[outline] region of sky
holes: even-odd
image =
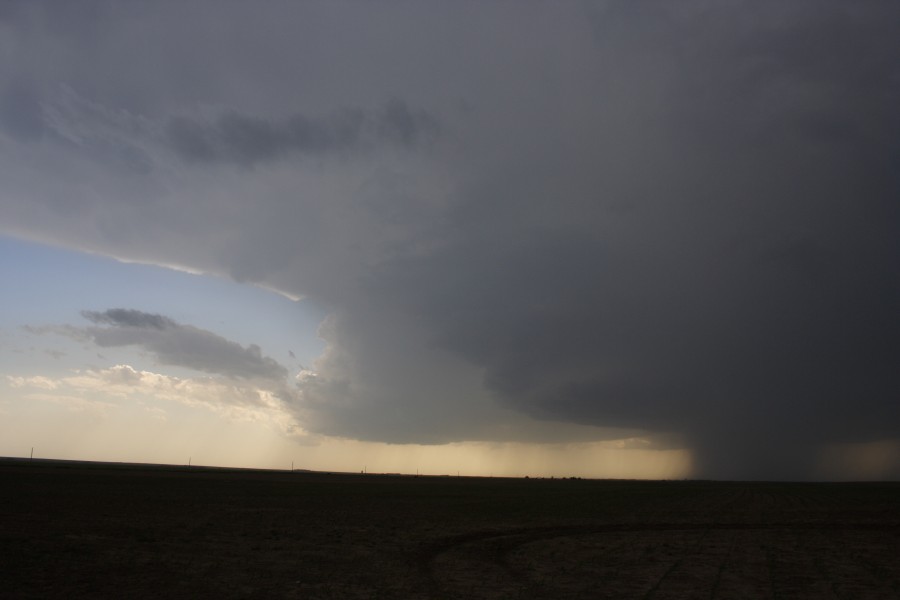
[[[368,2],[85,2],[3,2],[0,11],[0,455],[150,462],[439,474],[744,479],[895,479],[900,475],[900,288],[900,4],[888,1],[826,1]]]

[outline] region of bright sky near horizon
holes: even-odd
[[[65,329],[83,327],[87,321],[81,312],[119,306],[162,313],[176,321],[187,322],[245,346],[258,345],[266,355],[275,356],[295,375],[311,367],[325,346],[315,332],[326,314],[307,300],[296,300],[250,285],[156,266],[120,262],[116,259],[0,236],[0,280],[10,283],[3,295],[0,328],[0,364],[4,366],[0,412],[6,425],[0,443],[0,456],[26,456],[34,449],[37,457],[88,460],[203,464],[227,466],[353,471],[489,475],[644,477],[677,477],[686,474],[684,452],[625,452],[620,442],[541,445],[482,443],[431,445],[395,445],[310,435],[304,431],[290,431],[298,425],[277,403],[239,408],[230,405],[222,388],[184,385],[199,374],[183,366],[159,363],[157,357],[132,346],[104,347],[73,337]],[[161,378],[177,378],[183,386],[160,393]],[[155,379],[144,383],[122,381],[121,373]]]
[[[262,3],[116,3],[88,0],[77,3],[7,1],[0,14],[0,455],[131,461],[318,469],[545,476],[875,479],[900,477],[900,171],[899,6],[891,3],[741,1],[727,5],[614,0],[580,3]]]
[[[685,474],[684,453],[648,453],[630,460],[616,444],[569,444],[531,447],[521,444],[393,445],[309,436],[307,432],[291,432],[292,418],[276,405],[233,411],[217,396],[222,390],[175,389],[160,395],[157,386],[122,385],[117,372],[142,373],[144,377],[190,379],[198,374],[177,365],[162,365],[151,355],[129,347],[104,348],[59,334],[55,329],[84,326],[83,310],[102,298],[107,304],[155,311],[218,333],[245,346],[256,344],[299,374],[325,348],[315,331],[325,315],[303,300],[297,301],[250,285],[148,265],[140,265],[5,237],[0,239],[0,279],[11,283],[3,297],[0,348],[5,378],[0,411],[9,427],[0,441],[0,456],[23,456],[35,447],[38,457],[137,462],[184,463],[271,468],[304,468],[345,471],[447,473],[548,476],[675,477]]]

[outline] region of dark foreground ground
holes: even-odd
[[[801,484],[494,479],[352,475],[103,465],[2,459],[0,463],[0,598],[90,597],[141,598],[615,598],[816,598],[900,598],[900,484]]]

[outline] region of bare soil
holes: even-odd
[[[386,598],[474,598],[801,599],[900,598],[900,483],[816,483],[665,482],[386,476],[148,466],[2,459],[0,463],[0,597],[19,598]]]

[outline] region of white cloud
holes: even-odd
[[[207,409],[233,421],[269,422],[285,433],[298,436],[306,434],[294,421],[281,399],[272,391],[223,377],[181,378],[134,368],[129,365],[116,365],[105,369],[80,370],[71,375],[54,379],[46,376],[23,377],[7,376],[7,382],[11,387],[24,390],[35,389],[54,392],[28,392],[23,396],[28,399],[53,402],[78,410],[109,410],[122,401],[130,400],[138,402],[157,419],[165,420],[167,412],[158,402],[168,402]],[[111,401],[96,400],[102,397]]]
[[[47,377],[41,376],[24,377],[12,376],[7,375],[6,377],[9,385],[14,388],[21,388],[26,387],[50,390],[56,389],[59,386],[57,382]]]
[[[94,399],[86,398],[82,396],[63,393],[56,393],[33,392],[31,393],[26,393],[23,397],[27,400],[52,403],[59,405],[72,412],[87,413],[91,413],[103,417],[107,416],[109,412],[113,410],[117,407],[116,403]]]

